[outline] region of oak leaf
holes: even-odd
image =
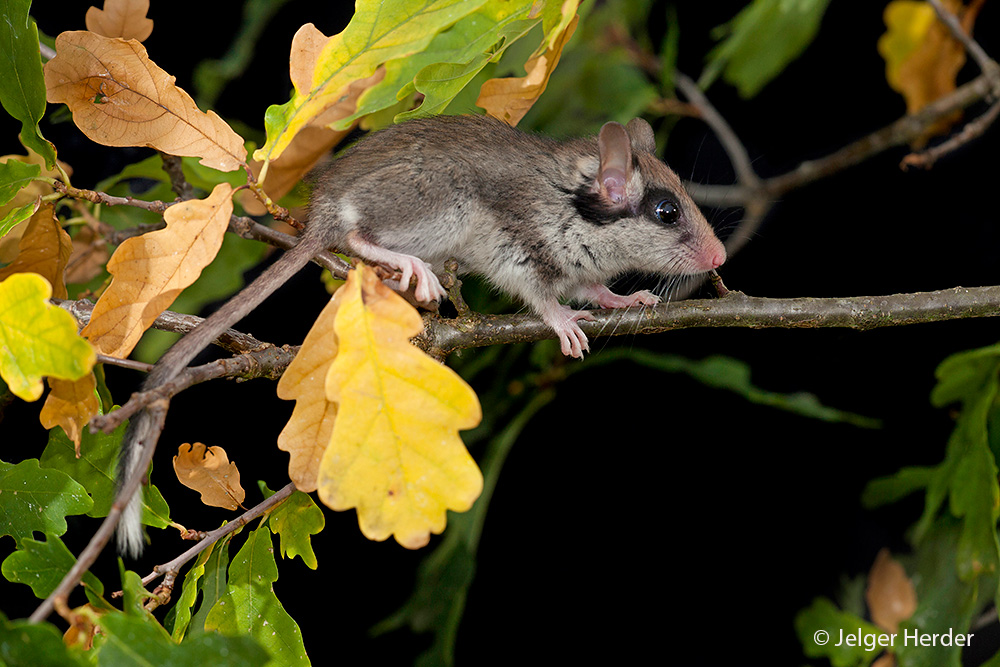
[[[224,448],[217,446],[207,446],[199,442],[191,444],[185,443],[180,446],[177,455],[173,457],[173,466],[179,481],[185,486],[199,492],[203,503],[207,505],[234,510],[241,506],[245,498],[245,492],[240,483],[240,473],[235,463],[230,462]]]
[[[563,49],[572,36],[578,23],[579,16],[575,15],[576,4],[568,1],[564,7],[571,6],[574,13],[564,28],[551,36],[544,51],[535,55],[525,63],[526,77],[510,77],[491,79],[483,83],[476,105],[486,110],[487,114],[504,121],[513,126],[520,121],[544,91],[551,75],[558,63]]]
[[[310,124],[347,94],[352,83],[369,78],[387,61],[405,57],[423,50],[436,34],[484,4],[486,0],[409,0],[386,3],[379,0],[357,0],[355,15],[344,30],[326,41],[318,55],[310,48],[303,53],[297,50],[292,53],[292,58],[303,57],[303,62],[291,65],[295,91],[289,103],[270,106],[265,115],[267,143],[255,152],[254,157],[262,161],[273,160],[282,154],[297,133]]]
[[[233,210],[231,185],[222,182],[203,200],[187,200],[171,206],[164,214],[167,228],[129,239],[120,245],[109,261],[107,268],[114,278],[93,309],[90,322],[82,332],[103,355],[126,358],[143,333],[162,312],[167,309],[181,291],[194,282],[219,251]]]
[[[292,415],[277,439],[279,449],[290,452],[289,477],[300,491],[310,492],[316,490],[320,464],[330,439],[337,413],[337,404],[328,400],[325,393],[326,377],[339,349],[338,340],[334,331],[334,321],[346,290],[340,289],[334,295],[311,327],[299,351],[278,382],[277,393],[280,399],[296,401]]]
[[[888,30],[877,42],[878,51],[886,62],[886,78],[890,86],[905,98],[908,113],[914,113],[930,103],[956,90],[956,78],[966,60],[965,47],[952,36],[948,28],[938,19],[934,10],[928,3],[911,0],[894,0],[886,6],[883,17]],[[983,0],[975,0],[967,7],[959,0],[944,0],[943,4],[947,10],[958,15],[964,31],[970,35]],[[934,123],[925,134],[912,143],[915,149],[925,145],[930,137],[947,132],[963,115],[957,112]]]
[[[331,129],[329,125],[354,113],[359,96],[369,88],[379,83],[385,77],[385,67],[379,67],[371,76],[350,83],[345,93],[337,101],[298,131],[285,150],[276,158],[269,162],[261,184],[268,196],[276,201],[288,193],[318,162],[326,154],[349,134],[354,125],[342,130]],[[290,60],[290,78],[295,86],[307,89],[311,84],[316,64],[323,49],[330,39],[310,23],[302,26],[293,37]],[[240,203],[253,215],[264,213],[263,206],[248,193],[241,193]],[[252,160],[251,167],[256,176],[260,175],[264,163],[258,160]]]
[[[93,7],[89,7],[85,18],[87,29],[92,32],[108,37],[119,37],[125,39],[134,39],[140,42],[144,41],[151,34],[154,22],[146,17],[150,4],[149,0],[105,0],[104,10]]]
[[[910,618],[917,609],[917,597],[914,585],[901,564],[892,557],[888,549],[881,549],[869,573],[865,596],[870,612],[872,622],[893,634],[897,633],[901,622]]]
[[[42,376],[75,380],[90,372],[96,360],[96,354],[90,344],[78,335],[76,320],[67,312],[48,303],[52,290],[50,284],[36,273],[17,273],[0,282],[0,375],[12,393],[26,401],[38,400],[43,390]]]
[[[53,188],[42,180],[32,180],[27,184],[18,190],[12,199],[0,207],[0,219],[4,218],[8,213],[42,197],[53,193]],[[27,219],[5,234],[1,228],[0,233],[0,262],[7,263],[12,262],[17,253],[19,241],[27,225]],[[60,172],[54,168],[50,169],[46,168],[44,158],[29,149],[28,155],[10,155],[0,156],[0,163],[5,164],[12,160],[26,164],[37,165],[40,169],[40,176],[52,178],[61,178]],[[72,175],[73,171],[71,167],[60,160],[58,164],[67,175]]]
[[[231,171],[245,165],[246,153],[242,139],[215,112],[202,113],[187,93],[175,85],[175,79],[153,63],[140,42],[106,37],[87,31],[62,32],[56,39],[56,57],[46,63],[44,70],[48,101],[54,103],[66,103],[73,114],[74,123],[91,141],[110,146],[147,146],[172,155],[198,157],[203,165],[223,171]]]
[[[339,406],[330,441],[322,460],[318,480],[319,498],[333,510],[357,509],[361,532],[371,540],[383,540],[392,534],[403,547],[418,548],[427,544],[431,533],[441,533],[446,525],[446,510],[467,511],[481,492],[484,478],[457,433],[478,425],[482,412],[475,393],[455,372],[420,351],[408,341],[423,329],[418,311],[381,283],[372,271],[360,264],[341,289],[344,293],[333,324],[340,348],[326,378],[326,397]]]
[[[55,216],[53,204],[47,204],[40,207],[30,219],[19,243],[19,252],[12,263],[0,270],[0,281],[16,273],[32,272],[42,276],[51,284],[54,298],[66,299],[68,294],[64,275],[72,250],[72,242],[68,234],[62,228]]]
[[[93,371],[74,381],[49,378],[50,391],[40,413],[40,423],[46,430],[61,426],[68,437],[74,444],[75,454],[78,459],[81,454],[80,448],[83,429],[92,417],[98,414],[100,405],[96,394],[96,378]]]

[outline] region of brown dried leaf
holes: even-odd
[[[151,34],[154,22],[146,17],[150,5],[149,0],[105,0],[103,10],[91,6],[86,13],[86,26],[89,31],[108,37],[120,37],[124,39],[134,39],[140,42],[144,41]]]
[[[518,78],[510,77],[489,80],[483,83],[476,105],[486,110],[487,114],[504,121],[513,126],[519,122],[546,88],[549,79],[560,59],[562,50],[573,34],[580,18],[576,14],[567,27],[550,45],[544,52],[529,59],[525,64],[526,76]]]
[[[167,309],[181,291],[194,282],[219,251],[233,210],[231,185],[222,182],[205,200],[189,200],[171,206],[163,215],[168,227],[126,240],[112,255],[107,267],[114,279],[94,307],[89,324],[81,332],[101,354],[122,358],[127,357],[143,333],[162,312]]]
[[[337,412],[337,404],[326,399],[325,383],[329,368],[336,357],[339,347],[334,328],[336,314],[345,291],[338,290],[316,320],[306,337],[298,353],[278,382],[277,393],[280,399],[297,401],[292,415],[278,438],[278,448],[290,453],[289,476],[299,490],[309,492],[317,490],[317,479],[322,458],[329,442]]]
[[[29,202],[53,193],[53,188],[42,180],[34,180],[17,192],[12,200],[4,205],[0,206],[0,219],[12,210],[24,206]],[[29,222],[26,220],[13,228],[0,239],[0,262],[7,263],[12,262],[18,251],[18,244]],[[41,169],[41,176],[52,178],[62,177],[57,169],[47,169],[44,158],[29,149],[28,155],[12,155],[0,156],[0,163],[4,163],[10,159],[17,160],[25,163],[38,165]],[[72,175],[73,169],[67,164],[59,160],[58,163],[68,175]]]
[[[72,253],[66,268],[65,279],[67,284],[77,284],[87,282],[102,272],[107,262],[109,255],[108,247],[103,238],[91,226],[82,226],[72,240]]]
[[[18,245],[19,251],[13,262],[0,271],[0,281],[15,273],[38,273],[50,283],[54,298],[67,298],[67,290],[64,274],[72,249],[72,242],[68,234],[63,230],[54,214],[54,205],[46,204],[38,209],[30,219]]]
[[[916,49],[898,65],[897,76],[889,83],[905,97],[908,113],[914,113],[928,104],[953,92],[957,86],[957,75],[967,60],[964,46],[952,36],[948,28],[939,20],[934,20],[930,24],[922,41]],[[967,7],[959,0],[944,0],[943,4],[947,10],[959,16],[964,31],[970,35],[983,0],[975,0]],[[945,133],[963,117],[960,111],[936,121],[918,140],[913,142],[913,148],[921,148],[931,137]]]
[[[240,475],[235,463],[230,462],[224,449],[217,446],[208,447],[200,442],[192,444],[185,443],[179,447],[178,455],[173,458],[173,465],[179,481],[184,485],[201,493],[201,499],[204,504],[234,510],[242,506],[246,491],[240,485]]]
[[[94,621],[108,612],[103,609],[99,609],[88,603],[73,610],[69,618],[70,626],[63,635],[64,643],[68,646],[76,646],[85,651],[89,651],[92,647],[98,628]]]
[[[108,146],[147,146],[172,155],[198,157],[203,165],[224,171],[231,171],[245,165],[246,153],[242,139],[214,112],[202,113],[188,94],[174,84],[175,79],[152,62],[138,41],[104,37],[88,31],[72,31],[60,34],[56,40],[57,56],[45,64],[44,71],[49,103],[67,103],[73,113],[74,124],[91,140]]]
[[[865,596],[874,624],[892,633],[898,632],[899,623],[910,618],[916,610],[917,604],[916,592],[912,582],[899,562],[892,558],[888,549],[881,549],[869,573]]]
[[[75,381],[63,380],[50,377],[48,381],[51,390],[40,412],[40,423],[46,430],[61,426],[74,445],[77,458],[79,459],[82,430],[93,416],[99,413],[99,404],[96,392],[96,377],[92,372]]]

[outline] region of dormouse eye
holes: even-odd
[[[665,199],[658,203],[655,208],[655,214],[658,220],[666,224],[674,224],[680,219],[680,208],[676,203],[669,199]]]

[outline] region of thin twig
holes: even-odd
[[[152,364],[132,360],[113,357],[101,354],[97,354],[97,361],[104,364],[117,366],[133,370],[148,372],[153,368]]]
[[[215,530],[209,532],[195,545],[175,558],[168,562],[154,567],[154,571],[141,580],[145,587],[160,576],[172,574],[176,576],[182,566],[195,557],[202,551],[223,537],[237,530],[263,514],[271,510],[292,495],[296,490],[294,483],[289,483],[266,499],[246,512],[236,519]]]
[[[278,379],[283,373],[294,358],[299,348],[288,346],[281,348],[269,345],[264,348],[241,354],[237,356],[218,360],[199,366],[186,368],[170,380],[152,389],[133,393],[125,404],[109,413],[93,417],[90,422],[91,428],[106,432],[112,431],[137,412],[155,401],[169,399],[189,387],[212,380],[225,378],[244,380],[256,378]]]
[[[186,179],[183,172],[183,163],[181,158],[161,152],[162,167],[170,179],[172,188],[181,200],[189,200],[195,198],[195,189]]]
[[[1000,113],[1000,100],[992,104],[987,111],[965,125],[961,131],[940,144],[920,152],[910,153],[903,158],[900,164],[901,168],[905,169],[909,167],[931,168],[937,160],[946,155],[982,136],[995,121]]]
[[[802,162],[798,167],[782,175],[763,180],[762,188],[770,198],[779,198],[789,192],[858,164],[888,149],[907,144],[922,134],[936,121],[987,97],[992,93],[992,81],[987,75],[981,75],[968,83],[961,86],[952,93],[929,104],[917,112],[902,117],[890,124],[822,158]],[[759,197],[759,193],[742,185],[726,186],[690,183],[685,185],[692,196],[703,205],[722,207],[740,205]]]
[[[144,447],[141,458],[136,467],[141,473],[132,477],[118,492],[108,514],[75,563],[56,588],[31,615],[29,619],[33,624],[43,620],[52,612],[54,605],[64,609],[69,595],[81,580],[84,574],[96,560],[114,532],[123,509],[138,489],[151,462],[154,447]],[[148,407],[156,432],[162,430],[168,406],[167,402],[163,401]]]
[[[949,30],[952,36],[963,45],[965,49],[974,59],[983,73],[993,77],[995,85],[1000,84],[1000,68],[995,60],[991,59],[978,42],[971,37],[971,26],[963,26],[960,18],[950,11],[938,0],[928,0],[939,18]],[[966,16],[970,12],[978,12],[984,0],[978,0],[964,10]]]

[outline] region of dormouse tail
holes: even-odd
[[[321,251],[326,247],[321,237],[306,233],[296,247],[287,252],[248,286],[179,341],[158,361],[141,388],[148,391],[161,386],[176,377],[199,352],[230,327],[244,317]],[[138,471],[141,462],[146,459],[145,448],[154,447],[159,434],[155,419],[146,408],[134,415],[121,445],[117,473],[117,488],[119,493]],[[118,551],[135,558],[141,555],[144,545],[142,526],[142,489],[140,485],[123,510],[117,531]]]

